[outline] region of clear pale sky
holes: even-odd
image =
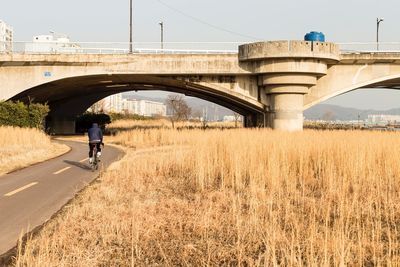
[[[158,0],[133,0],[134,8],[134,41],[142,42],[159,41],[160,30],[159,21],[163,21],[165,26],[165,42],[172,42],[208,42],[249,42],[261,40],[303,39],[304,34],[312,30],[324,32],[328,41],[337,42],[373,42],[376,37],[376,17],[385,17],[381,25],[380,38],[382,42],[400,42],[400,17],[398,13],[400,9],[400,0],[281,0],[277,1],[259,0],[203,0],[199,1],[181,0],[161,0],[164,5]],[[68,35],[72,41],[101,42],[127,42],[129,38],[129,0],[2,0],[0,7],[0,19],[13,26],[16,41],[30,41],[33,35],[46,34],[51,30]],[[400,107],[400,90],[358,90],[327,101],[326,103],[362,108],[386,109]],[[167,8],[165,4],[175,9]]]

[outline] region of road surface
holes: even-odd
[[[6,175],[0,176],[0,256],[7,252],[15,246],[21,234],[24,234],[41,225],[49,219],[58,211],[83,188],[97,177],[98,171],[92,172],[88,163],[88,145],[85,143],[81,143],[69,141],[59,141],[71,147],[71,151],[62,156]],[[106,146],[102,155],[99,169],[108,165],[122,156],[122,152],[114,147]]]

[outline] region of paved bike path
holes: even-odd
[[[41,225],[45,222],[74,196],[78,192],[97,177],[99,171],[92,172],[88,162],[88,144],[69,141],[59,141],[71,147],[71,151],[62,156],[6,175],[0,176],[0,255],[4,254],[15,246],[21,234],[24,234]],[[108,165],[122,156],[123,152],[116,148],[110,146],[106,146],[102,155],[99,169],[107,167]]]

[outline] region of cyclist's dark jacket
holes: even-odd
[[[90,129],[88,131],[89,142],[102,142],[103,140],[103,135],[101,130],[95,122]]]

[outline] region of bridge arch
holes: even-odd
[[[83,112],[93,104],[107,96],[122,92],[131,91],[158,90],[180,93],[209,101],[220,105],[230,109],[242,115],[246,118],[247,125],[251,125],[253,117],[263,113],[263,105],[251,98],[247,98],[241,94],[227,89],[221,86],[206,83],[198,81],[192,77],[142,74],[114,74],[102,74],[75,76],[55,80],[32,87],[25,90],[12,97],[11,100],[17,100],[25,102],[32,101],[42,103],[48,103],[51,109],[50,114],[52,126],[56,132],[69,133],[73,132],[75,117]]]
[[[311,89],[309,94],[305,95],[305,101],[304,110],[325,101],[337,96],[356,90],[361,89],[367,89],[367,88],[379,90],[380,89],[393,89],[397,90],[400,89],[400,70],[398,73],[379,77],[372,78],[372,79],[360,82],[355,82],[356,77],[355,75],[352,81],[347,83],[340,81],[336,81],[328,83],[322,83]],[[326,90],[322,89],[324,86],[330,90]]]

